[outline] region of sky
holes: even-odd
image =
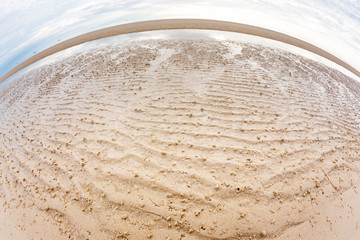
[[[148,20],[175,18],[198,18],[231,21],[258,26],[281,32],[309,42],[329,52],[348,63],[360,71],[360,0],[230,0],[114,0],[0,0],[0,77],[18,64],[35,54],[59,42],[87,32],[119,24]]]

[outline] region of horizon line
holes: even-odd
[[[241,33],[266,38],[281,42],[304,49],[327,59],[339,65],[348,70],[360,78],[360,72],[350,65],[332,54],[310,43],[283,33],[268,29],[251,25],[227,21],[204,19],[165,19],[141,21],[117,25],[100,29],[82,34],[63,41],[45,49],[25,60],[0,77],[0,83],[1,83],[16,73],[34,63],[48,56],[71,47],[103,38],[124,34],[161,30],[191,29],[206,30],[214,30]]]

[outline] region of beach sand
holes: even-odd
[[[279,32],[251,25],[225,21],[204,19],[162,19],[160,20],[153,20],[129,23],[118,25],[97,30],[80,35],[66,40],[56,44],[32,56],[16,66],[4,75],[0,77],[0,83],[2,82],[19,71],[44,58],[58,52],[83,43],[117,35],[157,30],[184,29],[192,29],[215,30],[242,33],[274,40],[298,47],[314,53],[331,61],[348,70],[360,78],[360,72],[349,64],[328,52],[310,43],[289,35]]]
[[[123,46],[112,46],[91,50],[30,71],[9,82],[0,89],[0,205],[0,235],[18,239],[256,239],[356,239],[359,235],[360,205],[359,200],[360,84],[341,73],[321,64],[281,50],[237,42],[205,40],[149,40],[131,42]]]

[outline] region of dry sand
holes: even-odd
[[[360,84],[337,71],[315,62],[283,51],[243,43],[194,40],[151,40],[92,50],[31,71],[11,81],[0,89],[0,190],[0,235],[17,239],[275,239],[335,239],[356,239],[359,235],[360,206],[359,201]]]
[[[96,40],[102,38],[124,34],[133,33],[156,30],[183,29],[200,29],[217,30],[242,33],[267,38],[282,42],[307,50],[332,61],[360,77],[360,72],[349,64],[345,62],[328,52],[303,40],[278,32],[263,28],[250,25],[233,22],[215,20],[201,19],[164,19],[160,20],[152,20],[118,25],[86,33],[59,43],[40,52],[31,57],[15,67],[3,76],[0,77],[0,83],[4,81],[12,75],[30,65],[50,55],[65,49],[90,41]]]

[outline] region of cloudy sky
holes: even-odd
[[[173,18],[203,18],[238,22],[263,27],[282,32],[309,42],[326,50],[360,70],[360,0],[225,0],[131,0],[45,0],[0,0],[0,77],[18,64],[36,53],[61,41],[93,30],[124,23],[147,20]]]

